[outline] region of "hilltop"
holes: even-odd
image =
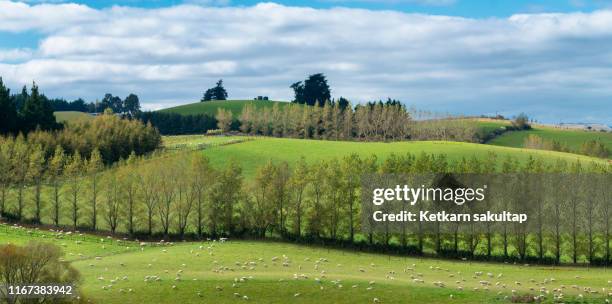
[[[159,112],[174,113],[185,115],[208,114],[214,116],[219,108],[231,111],[235,117],[241,114],[244,105],[251,104],[257,108],[272,107],[277,103],[281,108],[291,103],[284,101],[250,100],[225,100],[223,101],[213,101],[192,103],[159,110]]]

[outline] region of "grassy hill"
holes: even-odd
[[[525,139],[531,134],[539,136],[546,140],[556,140],[573,150],[578,151],[583,143],[592,140],[601,140],[608,148],[612,150],[612,133],[594,132],[575,130],[566,130],[547,127],[535,127],[531,130],[527,131],[516,131],[508,132],[488,142],[488,144],[501,146],[516,147],[523,147]]]
[[[231,110],[234,116],[240,115],[243,108],[246,104],[251,104],[258,108],[267,107],[273,107],[275,103],[282,107],[288,105],[290,102],[276,101],[248,100],[229,100],[225,101],[218,101],[200,102],[159,110],[161,112],[175,113],[184,115],[205,114],[215,115],[219,107],[227,110]]]
[[[54,114],[58,122],[67,122],[84,119],[86,120],[90,120],[94,118],[94,116],[88,114],[83,112],[73,111],[55,111]]]
[[[598,291],[609,288],[610,273],[604,268],[593,268],[515,265],[390,256],[279,243],[247,241],[210,242],[185,242],[171,246],[157,247],[150,244],[141,247],[139,243],[105,239],[75,234],[58,239],[49,232],[23,230],[0,225],[0,244],[12,243],[21,244],[34,240],[56,243],[64,249],[67,258],[82,274],[84,295],[96,303],[356,303],[373,303],[375,298],[382,303],[508,303],[514,289],[518,295],[538,295],[541,288],[551,291],[562,286],[565,302],[588,303],[603,303],[606,292],[590,294],[581,290],[588,287]],[[584,300],[575,301],[579,293],[584,293]],[[160,279],[145,279],[152,276]],[[546,297],[552,300],[552,293]]]
[[[579,160],[584,161],[602,161],[594,158],[572,154],[551,151],[520,149],[516,148],[458,142],[430,141],[396,142],[391,143],[371,142],[353,142],[308,140],[281,138],[258,137],[251,140],[235,144],[215,147],[203,151],[214,164],[224,164],[232,158],[239,162],[247,176],[251,176],[256,168],[265,164],[268,160],[277,161],[287,161],[291,164],[303,156],[309,161],[343,156],[355,153],[365,157],[376,154],[379,159],[383,159],[392,153],[401,154],[409,152],[416,154],[423,152],[430,153],[444,153],[451,159],[459,159],[463,157],[486,157],[489,151],[495,152],[501,158],[511,155],[516,157],[520,160],[525,160],[530,155],[552,161],[560,158],[569,161]],[[189,141],[189,137],[183,137],[184,140]]]

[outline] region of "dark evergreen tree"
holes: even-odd
[[[15,131],[16,127],[17,119],[17,112],[16,107],[12,100],[10,95],[10,91],[4,84],[0,76],[0,134],[4,134]]]
[[[52,107],[47,98],[40,94],[38,87],[34,82],[31,89],[31,93],[25,101],[21,114],[21,120],[20,129],[25,132],[28,132],[39,128],[43,130],[48,130],[57,128],[57,124],[55,118]]]
[[[223,86],[223,81],[221,78],[216,84],[216,86],[207,90],[204,94],[203,99],[202,97],[201,102],[209,101],[214,100],[227,100],[228,94],[224,87]]]
[[[123,108],[124,106],[124,111],[128,113],[133,116],[135,114],[140,112],[140,105],[138,96],[134,94],[130,94],[125,98]]]
[[[350,103],[346,98],[342,97],[340,97],[337,101],[339,107],[343,112],[350,104]]]
[[[294,102],[302,104],[314,105],[316,104],[323,105],[331,100],[331,93],[330,88],[327,82],[325,75],[321,73],[317,73],[309,76],[304,82],[297,82],[291,85],[292,90],[293,89],[295,94],[295,98]]]
[[[109,108],[115,113],[122,113],[126,111],[124,111],[123,102],[120,97],[107,93],[104,97],[100,102],[98,109],[99,112],[103,112],[108,108]]]

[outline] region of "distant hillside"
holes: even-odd
[[[593,140],[600,140],[607,148],[612,150],[612,133],[607,132],[571,130],[543,127],[539,127],[539,126],[527,131],[512,131],[495,138],[487,143],[493,145],[513,147],[523,147],[526,138],[531,134],[536,135],[546,140],[555,140],[567,146],[571,149],[576,151],[580,149],[581,145],[585,142]]]
[[[175,113],[184,115],[207,114],[215,115],[217,113],[217,109],[222,108],[227,110],[231,110],[234,116],[240,115],[243,108],[246,104],[253,104],[256,108],[267,107],[272,107],[277,103],[281,108],[289,104],[289,102],[281,101],[246,100],[227,100],[225,101],[218,101],[200,102],[189,104],[159,110],[159,112]]]
[[[56,118],[56,121],[61,122],[67,122],[85,119],[86,120],[90,120],[94,118],[95,117],[87,113],[75,111],[55,111],[54,114]]]
[[[303,156],[308,161],[322,159],[340,158],[353,153],[366,157],[375,154],[379,160],[383,160],[393,153],[401,155],[409,152],[417,155],[423,152],[427,153],[444,154],[452,161],[473,157],[482,158],[487,157],[489,152],[495,152],[499,158],[499,164],[507,156],[516,157],[518,161],[523,162],[530,156],[541,158],[547,162],[553,162],[560,158],[569,162],[579,160],[585,163],[596,162],[603,163],[603,160],[580,155],[551,151],[522,149],[470,143],[441,141],[412,141],[387,143],[381,142],[331,141],[321,140],[311,140],[265,137],[258,137],[251,140],[229,145],[216,146],[202,152],[210,158],[212,164],[224,164],[232,160],[238,161],[242,168],[245,176],[253,176],[257,167],[265,165],[270,159],[275,162],[286,161],[292,165]],[[173,142],[175,144],[181,143],[187,145],[193,140],[205,140],[200,136],[185,136]]]

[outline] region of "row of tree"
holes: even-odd
[[[121,99],[120,97],[107,93],[101,100],[88,103],[81,98],[70,101],[60,98],[48,99],[54,111],[74,111],[90,113],[102,113],[107,109],[111,109],[114,113],[125,114],[133,116],[140,112],[141,110],[140,102],[138,96],[134,94],[129,94],[125,99]]]
[[[436,140],[477,141],[478,129],[473,121],[465,119],[447,119],[413,120],[410,113],[405,106],[398,102],[390,100],[386,102],[370,103],[353,107],[349,103],[343,108],[341,102],[327,103],[319,107],[315,107],[292,104],[281,106],[277,103],[272,107],[256,107],[250,104],[245,105],[238,119],[240,131],[246,134],[256,134],[269,136],[337,140],[388,141],[405,140]],[[216,117],[219,129],[227,131],[237,124],[232,124],[232,114],[220,108]]]
[[[166,135],[198,134],[204,134],[209,130],[217,129],[217,120],[213,115],[205,114],[184,115],[176,113],[158,112],[145,111],[138,113],[135,117],[147,125],[149,123],[153,126],[158,129],[161,134]]]
[[[608,158],[612,153],[608,147],[599,139],[595,139],[587,141],[581,144],[580,148],[576,150],[571,148],[566,144],[554,139],[546,139],[534,134],[529,134],[524,140],[523,145],[525,148],[547,150],[582,154],[584,155],[602,158]]]
[[[489,172],[499,170],[510,172],[596,171],[609,173],[611,168],[599,165],[586,168],[578,163],[568,164],[561,161],[550,165],[538,159],[530,159],[522,165],[514,158],[506,158],[499,169],[494,153],[484,159],[472,158],[451,162],[443,155],[392,155],[381,162],[375,156],[363,158],[353,154],[340,159],[312,162],[301,159],[291,167],[286,163],[269,163],[258,168],[252,180],[244,180],[239,166],[232,161],[223,167],[212,166],[202,154],[196,153],[145,159],[134,155],[110,169],[103,172],[99,153],[95,151],[90,159],[83,159],[77,154],[69,158],[58,148],[49,162],[50,174],[41,176],[36,169],[42,158],[32,155],[23,170],[12,170],[17,177],[7,177],[4,169],[2,204],[4,216],[23,220],[27,218],[60,226],[68,225],[76,229],[108,230],[114,233],[122,231],[138,237],[176,235],[180,237],[231,236],[281,237],[287,239],[314,240],[373,247],[395,248],[400,251],[420,254],[431,249],[441,255],[450,253],[474,256],[545,260],[550,259],[560,263],[563,256],[576,263],[583,257],[594,264],[597,259],[610,261],[610,204],[594,205],[586,197],[569,205],[544,204],[540,215],[562,220],[535,220],[531,231],[513,224],[494,233],[484,224],[478,226],[460,222],[454,230],[431,232],[415,230],[387,233],[365,229],[362,225],[361,180],[364,173]],[[562,224],[565,229],[555,230]]]
[[[246,104],[239,118],[240,130],[245,134],[259,134],[268,136],[323,139],[340,140],[397,140],[409,138],[410,115],[403,106],[387,104],[360,105],[353,109],[349,106],[342,110],[339,104],[326,103],[320,107],[315,107],[291,104],[280,107],[277,103],[271,108],[265,107],[257,108],[252,105]],[[227,125],[227,121],[218,115],[219,128],[223,130]]]

